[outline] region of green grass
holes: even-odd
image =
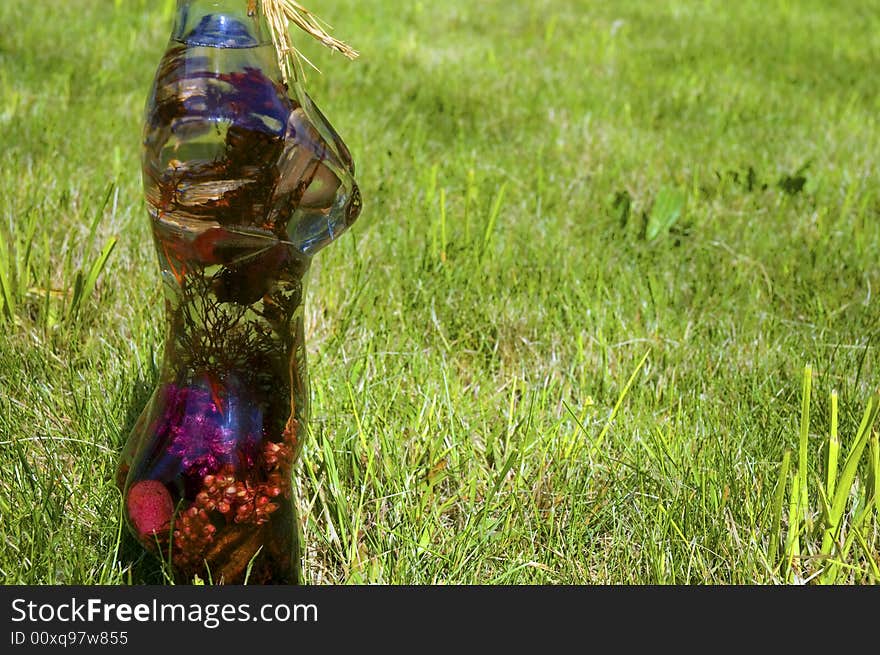
[[[311,74],[308,87],[354,152],[366,209],[354,228],[313,262],[307,308],[313,406],[312,435],[297,470],[306,541],[305,576],[312,583],[875,583],[880,581],[880,454],[873,419],[876,413],[880,222],[876,65],[880,52],[880,2],[830,1],[463,1],[328,0],[311,4],[364,54],[356,64],[303,44],[324,75]],[[158,273],[140,188],[139,145],[143,101],[169,32],[169,1],[34,0],[0,3],[0,105],[0,534],[0,580],[7,583],[113,583],[162,579],[154,562],[137,554],[119,528],[119,496],[110,479],[127,430],[156,382],[164,329]]]

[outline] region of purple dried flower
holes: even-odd
[[[191,386],[181,387],[170,383],[166,388],[166,404],[158,432],[166,435],[167,452],[179,460],[186,475],[201,477],[217,471],[225,464],[252,467],[260,435],[261,419],[259,409],[252,407],[247,412],[247,404],[230,394],[219,407],[220,399],[209,389]]]

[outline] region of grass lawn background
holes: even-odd
[[[822,580],[832,569],[839,583],[880,581],[876,436],[861,458],[845,511],[846,523],[831,553],[821,553],[831,390],[839,392],[841,452],[845,456],[880,378],[877,362],[880,226],[877,64],[880,59],[880,3],[873,1],[464,1],[326,0],[309,4],[363,54],[355,64],[297,39],[324,74],[310,74],[307,87],[353,151],[366,209],[352,230],[315,258],[306,305],[313,402],[312,436],[296,469],[306,541],[305,576],[312,583],[736,583]],[[105,583],[162,581],[161,568],[131,544],[120,527],[119,496],[111,479],[122,443],[158,378],[164,325],[158,270],[140,186],[140,135],[144,99],[167,40],[174,3],[166,0],[33,0],[0,3],[0,270],[7,293],[0,301],[0,579],[5,583]],[[813,365],[807,467],[799,466],[803,368]],[[791,483],[807,479],[807,502],[791,504]],[[780,478],[782,456],[792,448],[791,471]],[[117,239],[103,267],[101,253]]]

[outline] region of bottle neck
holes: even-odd
[[[255,8],[253,15],[249,15],[249,7],[252,3],[247,0],[178,0],[172,38],[187,45],[226,48],[245,48],[272,44],[269,28],[259,4],[259,0],[253,4]]]

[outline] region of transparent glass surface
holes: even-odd
[[[282,82],[273,47],[267,41],[268,30],[258,15],[249,16],[247,0],[179,0],[174,28],[146,106],[142,177],[162,277],[168,326],[160,382],[128,438],[117,473],[127,525],[146,548],[171,561],[177,576],[184,581],[196,574],[215,582],[242,583],[250,566],[250,583],[296,583],[299,579],[299,541],[290,473],[306,431],[309,399],[302,316],[303,287],[311,256],[348,228],[360,213],[360,198],[348,149],[308,96],[295,83],[290,90]]]

